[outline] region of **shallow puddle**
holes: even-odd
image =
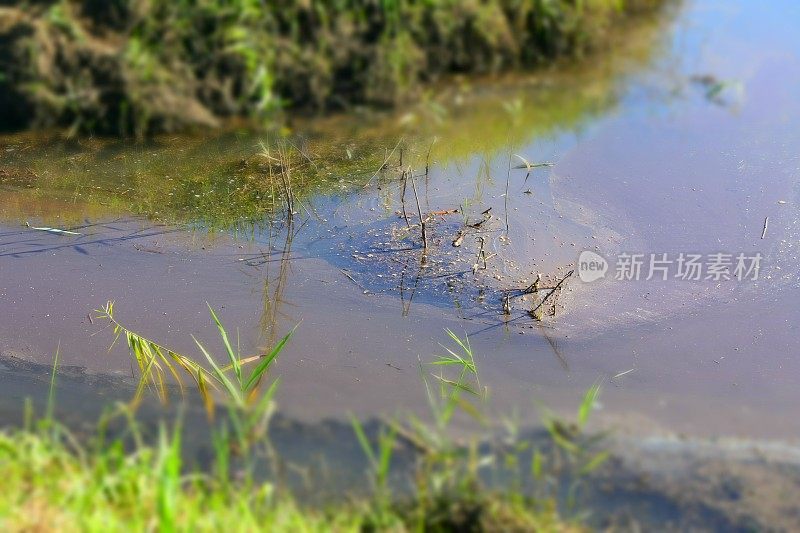
[[[91,312],[113,299],[122,323],[177,350],[194,354],[191,334],[216,346],[205,302],[211,303],[248,353],[269,346],[297,324],[297,331],[276,369],[283,379],[278,400],[285,413],[308,419],[426,409],[418,368],[446,343],[445,328],[470,335],[480,372],[499,413],[515,405],[527,421],[536,420],[531,399],[571,410],[589,385],[601,378],[606,383],[600,419],[635,433],[670,432],[766,438],[795,438],[800,428],[792,408],[800,399],[798,349],[798,217],[800,41],[791,23],[800,20],[797,6],[789,2],[768,12],[749,2],[691,1],[631,31],[617,48],[585,65],[522,78],[453,82],[422,103],[400,113],[297,120],[288,134],[259,135],[234,131],[208,138],[165,137],[143,144],[93,139],[66,142],[35,134],[3,138],[0,159],[0,348],[2,355],[46,364],[59,346],[64,362],[100,374],[130,374],[130,359],[123,345],[107,351],[112,338]],[[606,277],[590,282],[578,256],[590,250],[607,262]],[[702,270],[698,280],[681,279],[679,256],[699,253]],[[748,259],[760,254],[759,273],[736,271],[738,256]],[[291,218],[285,213],[286,186],[294,200]],[[643,261],[637,277],[624,258]],[[427,221],[424,243],[418,215]],[[538,292],[525,291],[541,276]],[[79,236],[40,228],[68,229]]]

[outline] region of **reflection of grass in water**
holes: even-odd
[[[432,138],[439,139],[433,146],[432,157],[438,163],[454,162],[479,154],[488,159],[502,151],[512,150],[539,138],[550,136],[559,132],[577,130],[593,119],[609,111],[617,103],[625,78],[644,68],[660,53],[672,11],[640,18],[620,29],[616,37],[604,48],[581,62],[561,65],[547,71],[470,81],[459,79],[452,80],[437,92],[430,91],[421,103],[401,112],[359,127],[364,138],[397,138],[402,135],[416,140],[410,163],[423,169]],[[319,121],[311,124],[320,134],[335,137],[338,131],[353,129],[351,120],[345,117]]]
[[[336,194],[359,189],[374,172],[397,139],[405,136],[405,162],[421,170],[430,156],[436,164],[461,161],[478,153],[489,160],[502,149],[511,149],[560,131],[573,130],[615,105],[621,77],[647,63],[656,49],[658,30],[665,26],[660,16],[623,30],[624,49],[616,45],[584,64],[552,73],[536,75],[525,83],[504,83],[488,92],[480,87],[450,90],[401,114],[354,123],[353,118],[323,120],[299,126],[313,135],[306,143],[297,136],[290,150],[293,188],[300,203],[317,193]],[[141,214],[165,221],[196,222],[211,228],[252,230],[252,225],[273,212],[280,199],[275,193],[275,180],[266,179],[275,168],[260,157],[259,136],[225,134],[209,139],[186,137],[175,139],[165,138],[134,146],[116,141],[86,140],[65,143],[41,141],[32,136],[6,140],[19,149],[0,155],[0,183],[12,188],[15,196],[0,200],[4,219],[18,219],[36,211],[52,222],[47,212],[59,212],[62,224],[81,220],[86,216],[127,213]],[[60,199],[58,207],[47,205],[51,198]]]
[[[263,297],[263,309],[260,320],[260,331],[264,341],[269,345],[273,344],[277,338],[278,330],[281,321],[289,318],[284,310],[286,302],[284,294],[289,278],[294,227],[292,223],[287,223],[285,227],[285,239],[281,239],[278,233],[280,230],[268,232],[268,249],[277,251],[278,257],[268,256],[250,263],[256,266],[264,265],[262,271],[264,280]],[[274,273],[273,263],[278,263],[277,273]],[[283,240],[282,247],[276,244]]]

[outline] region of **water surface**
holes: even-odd
[[[230,131],[205,138],[163,137],[144,144],[96,139],[71,141],[31,134],[3,139],[0,160],[0,346],[3,356],[47,363],[58,345],[65,362],[98,374],[130,374],[130,360],[123,346],[107,351],[111,338],[92,317],[92,310],[113,299],[122,323],[173,348],[194,354],[192,334],[216,346],[205,302],[212,304],[248,352],[265,348],[298,323],[297,331],[276,369],[282,378],[279,401],[285,413],[307,419],[426,409],[417,366],[438,351],[446,328],[470,336],[483,380],[499,413],[514,405],[528,421],[536,418],[531,399],[570,410],[591,382],[606,382],[600,419],[637,433],[668,431],[705,435],[796,438],[800,426],[791,409],[800,398],[798,383],[798,214],[800,43],[795,31],[800,8],[787,1],[765,9],[756,2],[691,1],[628,30],[614,49],[582,65],[497,80],[452,80],[418,105],[392,114],[364,114],[295,121],[289,131],[264,134]],[[615,260],[622,253],[762,254],[759,280],[614,280]],[[583,250],[593,250],[612,261],[607,279],[586,283],[571,275],[541,309],[541,321],[528,313],[537,303],[520,292],[540,275],[550,288],[572,271]],[[280,182],[269,178],[282,149],[290,153],[296,213],[287,221]],[[428,251],[422,250],[413,191],[400,173],[411,167],[422,214],[428,217]],[[68,228],[82,235],[58,235],[23,225]],[[518,169],[523,160],[553,165]],[[483,269],[479,236],[488,259]]]

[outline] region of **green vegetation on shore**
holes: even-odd
[[[0,529],[7,531],[380,531],[580,531],[579,523],[560,518],[553,501],[534,501],[519,495],[511,497],[506,493],[480,490],[447,495],[433,495],[425,502],[436,507],[424,508],[421,502],[386,507],[379,499],[364,499],[320,507],[304,505],[287,492],[279,490],[273,483],[248,478],[224,478],[198,470],[189,470],[182,454],[180,433],[162,429],[157,443],[126,446],[122,439],[86,445],[78,444],[67,429],[48,419],[33,427],[0,432]]]
[[[598,448],[599,439],[582,431],[600,389],[595,385],[586,393],[574,424],[550,417],[545,420],[552,442],[545,448],[521,438],[512,426],[500,445],[485,446],[481,437],[455,438],[450,428],[455,417],[468,416],[490,431],[481,409],[486,398],[470,343],[449,331],[450,344],[441,346],[447,353],[420,367],[420,375],[430,403],[430,422],[413,416],[387,419],[376,429],[369,430],[353,418],[353,437],[367,458],[369,490],[366,496],[348,498],[323,506],[311,506],[298,501],[288,488],[263,475],[277,461],[266,422],[275,408],[271,393],[278,383],[268,372],[289,336],[262,357],[242,358],[230,343],[226,331],[212,310],[225,354],[216,359],[197,343],[207,362],[203,366],[129,330],[115,320],[111,302],[97,316],[110,322],[115,336],[125,338],[140,371],[141,384],[136,396],[151,388],[163,398],[166,378],[191,377],[200,396],[226,408],[210,426],[213,457],[200,462],[184,454],[181,425],[162,422],[156,431],[146,429],[136,416],[137,398],[129,405],[116,405],[99,421],[95,435],[78,437],[53,418],[58,355],[53,369],[50,398],[44,417],[35,422],[29,409],[23,429],[0,429],[0,527],[5,531],[106,531],[139,530],[178,531],[283,531],[581,531],[580,515],[563,516],[559,508],[559,475],[553,465],[568,465],[577,475],[566,489],[570,501],[579,492],[581,477],[600,467],[609,456]],[[410,456],[398,474],[397,450],[410,451]],[[212,402],[205,402],[209,415],[213,414]],[[488,485],[491,476],[501,481]]]
[[[663,0],[521,0],[463,1],[363,0],[266,2],[262,0],[111,0],[55,0],[36,2],[21,0],[13,7],[0,7],[0,105],[3,130],[64,125],[73,131],[145,136],[151,132],[215,126],[224,118],[241,117],[260,120],[281,108],[328,109],[363,104],[395,104],[418,94],[421,87],[444,75],[456,73],[489,73],[541,65],[560,57],[577,57],[606,41],[623,19],[632,14],[654,10]]]

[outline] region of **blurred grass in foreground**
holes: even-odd
[[[288,489],[259,477],[259,466],[276,460],[265,421],[274,410],[272,394],[277,383],[268,371],[288,337],[263,356],[243,359],[232,346],[219,318],[212,312],[226,355],[218,360],[200,345],[211,370],[127,329],[114,320],[112,304],[107,306],[98,315],[111,323],[115,334],[124,335],[142,373],[138,394],[153,386],[160,397],[167,360],[178,364],[175,371],[193,376],[202,398],[224,405],[227,416],[211,426],[214,456],[199,468],[183,455],[181,425],[162,422],[154,435],[144,430],[136,416],[137,400],[111,408],[98,424],[95,437],[80,439],[53,418],[58,357],[54,364],[49,401],[44,417],[35,420],[29,408],[24,428],[0,430],[0,526],[6,531],[230,530],[243,531],[299,530],[304,531],[582,531],[582,515],[576,504],[582,478],[601,466],[608,456],[600,446],[602,436],[585,434],[584,426],[600,391],[596,384],[585,394],[576,423],[545,417],[552,444],[545,448],[521,438],[512,423],[500,446],[487,446],[482,442],[485,436],[455,437],[450,427],[455,416],[469,416],[488,432],[492,429],[481,413],[487,395],[478,378],[478,367],[468,339],[447,331],[452,346],[441,345],[447,354],[420,366],[420,375],[429,398],[432,423],[414,416],[387,418],[376,433],[367,434],[360,421],[353,419],[354,437],[367,457],[371,496],[347,499],[325,507],[302,505]],[[559,469],[567,463],[577,475],[567,488],[567,517],[559,509]],[[396,472],[395,451],[412,448],[414,459],[406,472]],[[109,437],[111,421],[124,421],[121,435]],[[201,373],[214,385],[204,388]],[[487,484],[492,475],[503,481]],[[258,393],[262,380],[267,389]],[[410,489],[397,485],[401,479]],[[214,412],[206,401],[209,416]]]

